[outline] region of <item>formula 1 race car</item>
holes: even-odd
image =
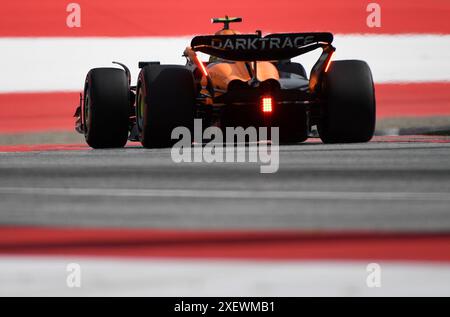
[[[176,141],[171,138],[172,129],[182,126],[192,130],[194,119],[201,119],[204,127],[215,126],[223,129],[230,126],[249,127],[279,127],[280,142],[296,143],[305,141],[314,125],[323,143],[340,143],[367,142],[372,138],[375,126],[375,95],[371,71],[366,62],[357,60],[331,61],[335,49],[332,45],[333,37],[332,33],[290,33],[270,34],[263,37],[260,30],[253,34],[242,34],[229,28],[231,22],[242,22],[241,18],[214,18],[212,23],[224,23],[223,29],[213,35],[195,36],[183,53],[187,60],[186,65],[162,65],[158,62],[139,62],[140,71],[136,87],[132,86],[130,71],[125,65],[118,63],[122,68],[95,68],[89,71],[76,113],[76,130],[84,135],[87,142],[92,148],[123,148],[128,140],[140,141],[145,148],[171,147]],[[292,62],[291,58],[321,48],[322,53],[308,76],[302,64]],[[203,62],[198,58],[197,51],[211,56],[208,62]]]

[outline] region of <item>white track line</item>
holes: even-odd
[[[170,198],[237,199],[283,199],[306,200],[361,200],[398,201],[408,200],[419,201],[450,201],[450,194],[443,192],[352,192],[326,191],[270,191],[264,190],[260,191],[254,190],[206,190],[202,189],[196,190],[172,189],[119,189],[97,188],[60,188],[38,187],[0,187],[0,195],[32,195],[55,196],[72,196],[95,197],[119,197]]]
[[[164,63],[185,64],[185,59],[180,55],[190,43],[190,37],[106,38],[97,37],[91,38],[60,38],[44,37],[42,38],[0,38],[0,68],[2,72],[0,79],[0,92],[29,91],[76,91],[82,89],[85,76],[89,69],[95,67],[111,67],[113,60],[124,62],[131,69],[134,83],[139,71],[137,65],[138,61],[160,61]],[[334,44],[337,48],[334,59],[362,59],[368,62],[373,72],[374,80],[379,83],[388,82],[413,82],[450,81],[450,60],[447,55],[450,50],[450,35],[349,35],[336,34]],[[309,71],[321,52],[317,52],[303,55],[295,60],[301,61]]]
[[[0,256],[0,296],[450,296],[450,266],[446,264],[407,262],[380,262],[381,270],[381,287],[369,288],[366,283],[369,273],[366,269],[369,261],[234,261],[191,260],[181,259],[170,260],[144,259],[139,260],[77,257],[8,257]],[[69,263],[76,263],[80,265],[80,288],[70,288],[65,284],[69,273],[66,268]]]

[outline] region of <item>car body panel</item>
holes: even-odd
[[[239,80],[243,82],[247,82],[251,80],[251,76],[254,71],[253,63],[242,62],[225,61],[221,62],[216,62],[210,63],[207,67],[208,73],[211,78],[213,85],[213,87],[222,90],[228,90],[228,85],[235,80]],[[277,68],[272,63],[263,61],[261,62],[257,62],[257,79],[262,82],[271,79],[278,81],[280,77]]]

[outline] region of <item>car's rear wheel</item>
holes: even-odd
[[[178,140],[172,140],[171,137],[172,130],[177,127],[187,127],[192,134],[193,126],[193,119],[195,100],[195,86],[192,73],[183,66],[169,65],[150,65],[143,68],[139,74],[136,110],[137,125],[139,134],[139,138],[143,146],[147,148],[162,148],[171,146]]]
[[[374,87],[371,71],[366,62],[355,60],[345,60],[332,62],[328,71],[325,76],[323,90],[326,101],[323,105],[320,118],[318,125],[319,136],[324,143],[347,143],[368,142],[373,136],[375,127],[376,113],[376,107]]]
[[[89,146],[93,148],[119,148],[124,147],[128,139],[130,106],[129,87],[128,81],[124,70],[113,68],[97,68],[89,71],[87,75],[85,83],[83,109],[83,118],[85,139]]]

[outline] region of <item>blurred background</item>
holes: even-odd
[[[450,0],[343,0],[339,1],[263,0],[192,1],[182,0],[78,0],[28,0],[24,1],[1,1],[0,13],[0,295],[120,295],[199,296],[369,295],[450,295],[450,220],[449,211],[450,171],[448,150],[450,121]],[[74,132],[74,114],[87,72],[94,67],[110,67],[113,60],[129,65],[134,83],[138,74],[138,61],[184,64],[182,53],[194,35],[214,33],[219,26],[210,24],[211,17],[241,16],[244,22],[235,26],[241,32],[260,30],[264,33],[326,31],[335,33],[336,59],[363,59],[371,66],[376,87],[377,109],[377,138],[367,145],[324,146],[317,140],[310,145],[283,148],[281,152],[282,167],[279,173],[269,176],[260,175],[255,168],[244,165],[174,166],[168,151],[133,148],[115,151],[92,151],[87,149],[82,136]],[[83,279],[80,289],[69,283],[77,271],[70,263],[80,264]],[[309,70],[317,57],[316,53],[296,58]],[[378,284],[381,267],[384,284]]]
[[[395,134],[414,127],[419,131],[446,130],[450,124],[450,91],[449,87],[450,73],[450,26],[449,22],[450,4],[445,0],[419,1],[399,0],[395,1],[385,0],[378,1],[380,16],[373,21],[374,8],[365,0],[323,1],[301,1],[291,0],[269,1],[243,1],[233,0],[222,3],[203,0],[193,2],[173,0],[159,2],[138,0],[122,1],[79,1],[79,20],[74,20],[74,10],[69,1],[45,0],[3,3],[0,13],[0,70],[0,144],[81,142],[79,136],[74,134],[72,116],[87,72],[94,67],[111,66],[111,61],[121,61],[131,68],[134,82],[138,73],[137,61],[158,60],[164,63],[185,63],[181,55],[193,35],[213,33],[219,27],[210,23],[211,16],[242,16],[244,23],[235,26],[243,32],[253,32],[258,29],[265,33],[279,32],[329,31],[335,33],[336,59],[364,59],[370,64],[376,84],[379,134]],[[297,58],[309,69],[317,58],[315,53]]]

